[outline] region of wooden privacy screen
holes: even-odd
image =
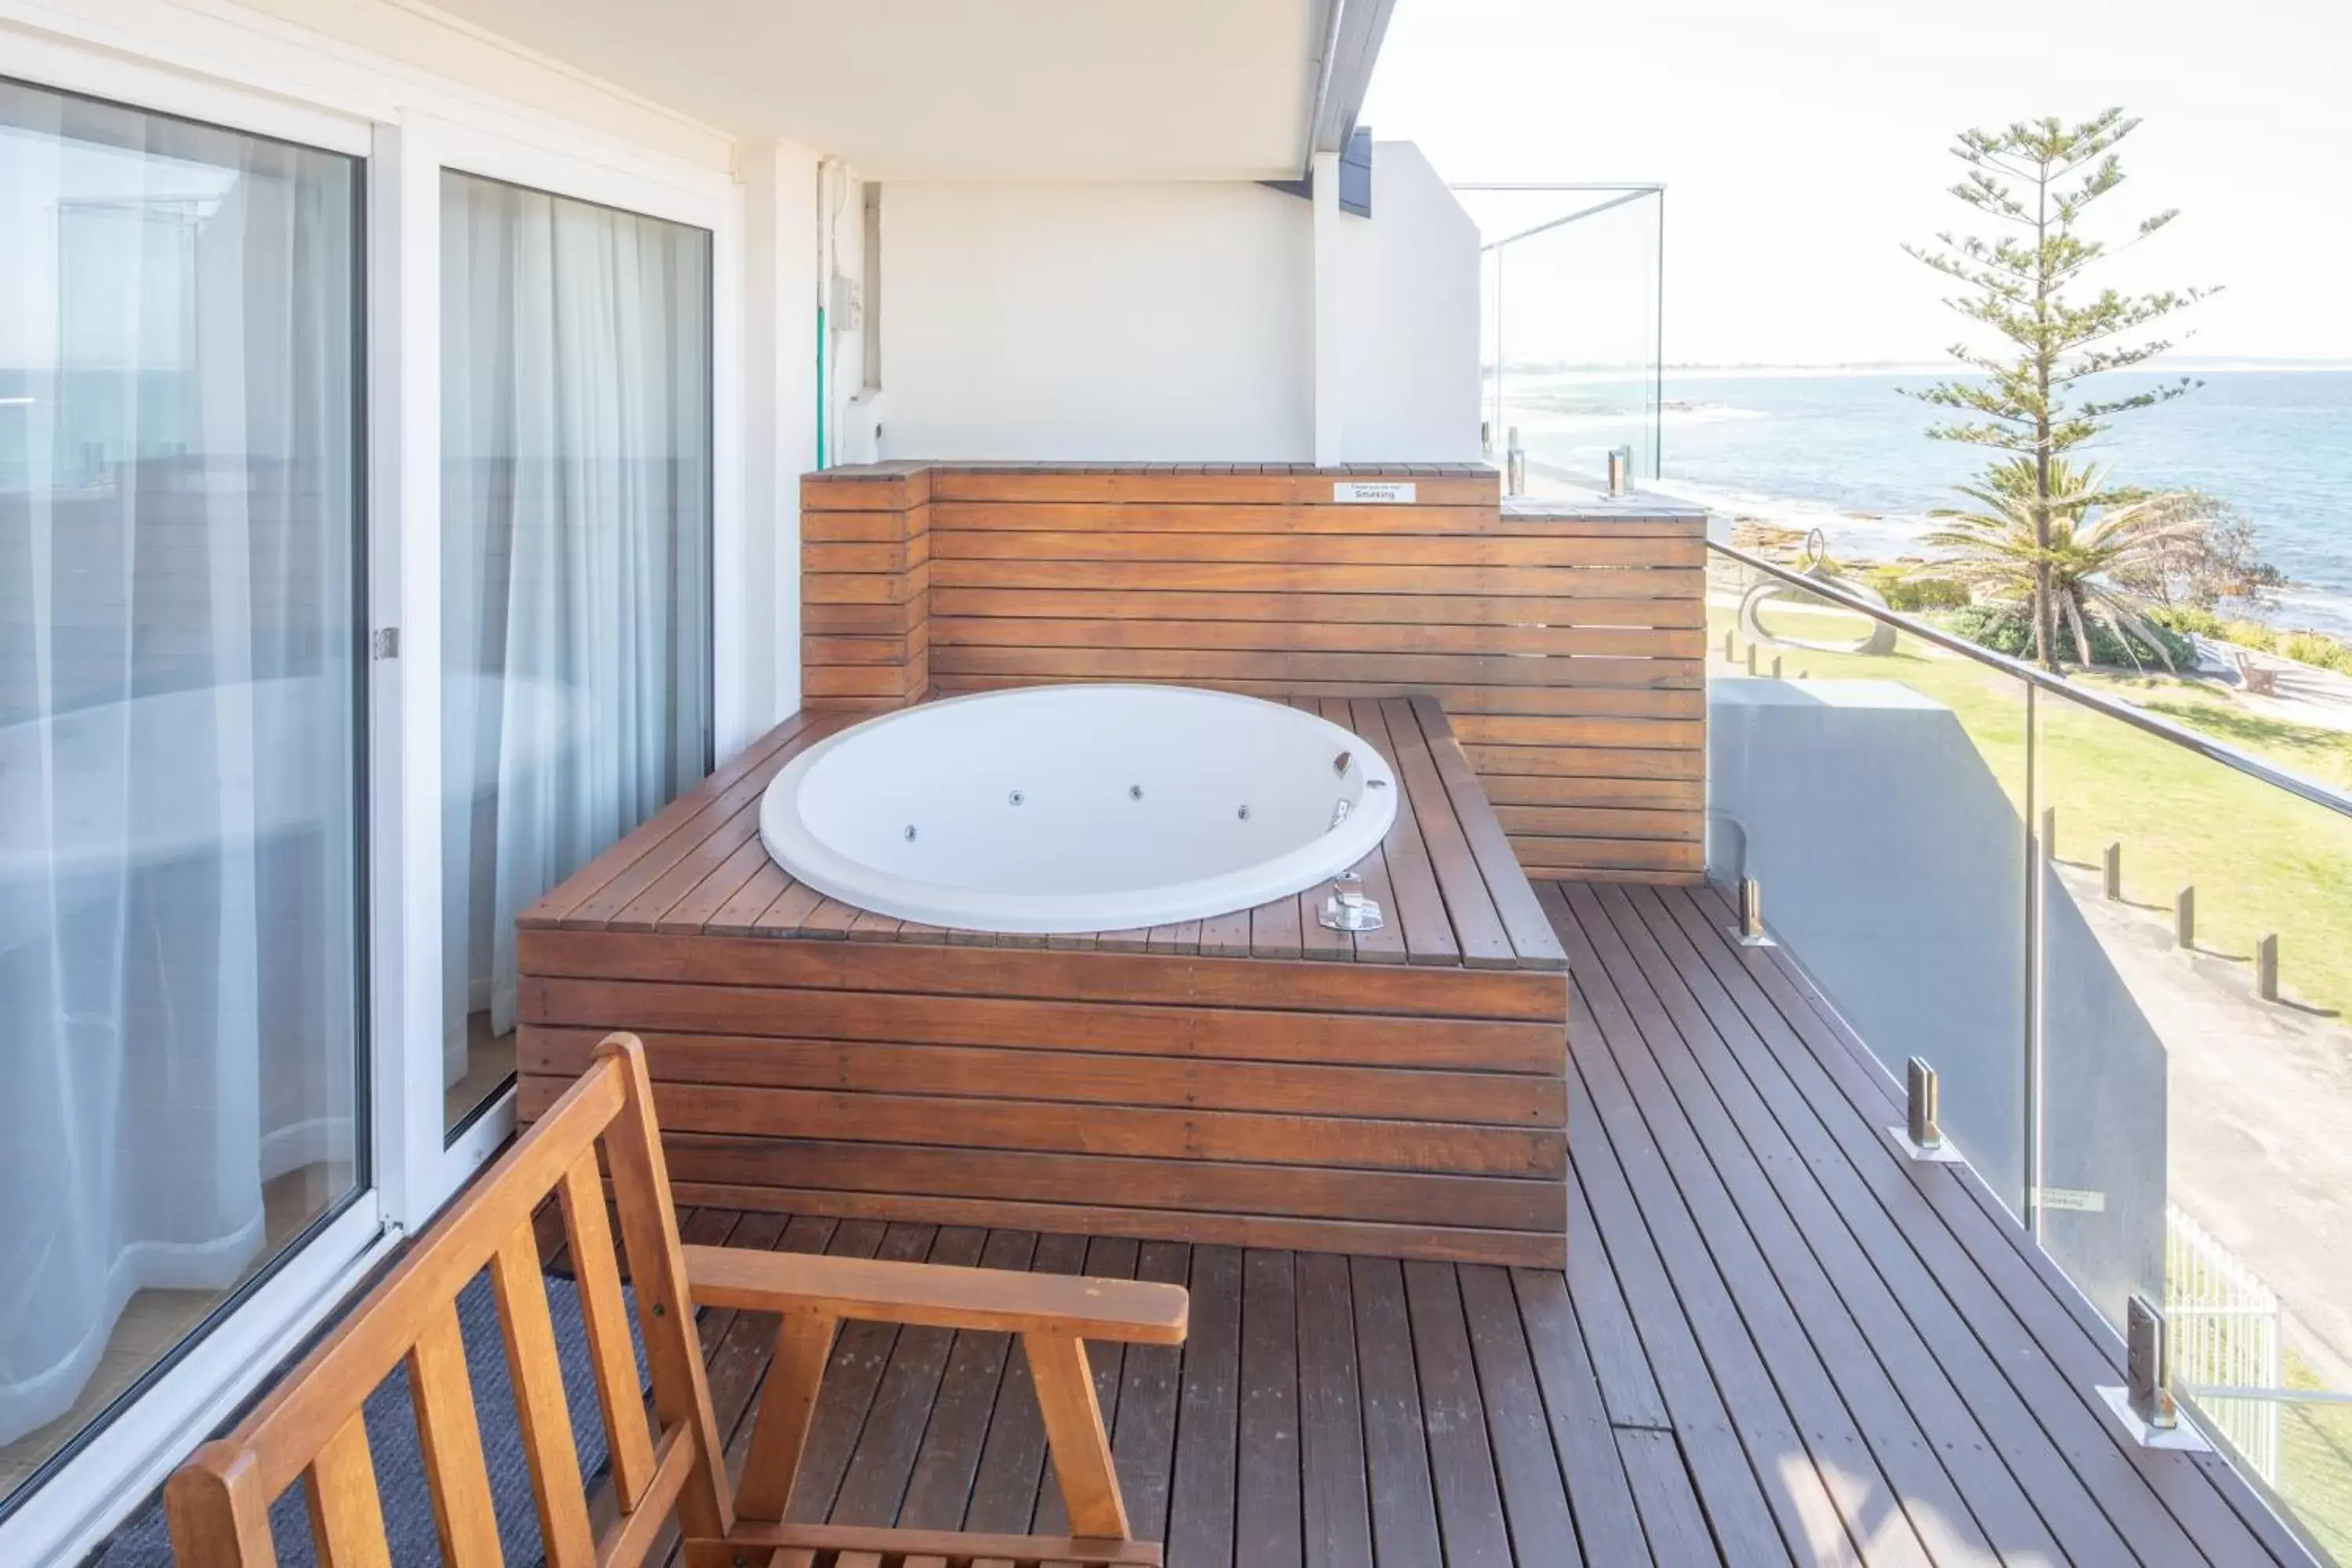
[[[1696,881],[1702,868],[1705,739],[1704,521],[1699,512],[1649,501],[1503,508],[1494,470],[1475,464],[1329,469],[1276,465],[1010,468],[901,462],[817,472],[803,479],[805,689],[811,707],[890,708],[925,696],[1060,680],[1166,680],[1268,696],[1436,696],[1530,874],[1667,882]]]

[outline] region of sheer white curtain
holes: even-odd
[[[305,1186],[310,1213],[350,1186],[355,1074],[356,704],[352,608],[355,165],[346,159],[0,81],[0,1444],[71,1411],[131,1295],[147,1288],[224,1291],[259,1261],[268,1242],[263,1183],[312,1164],[339,1173]]]
[[[451,172],[443,184],[444,866],[445,1081],[465,1077],[475,1014],[496,1037],[515,1027],[514,916],[706,772],[709,739],[709,236],[698,229]]]

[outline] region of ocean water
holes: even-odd
[[[1942,412],[1899,394],[1938,379],[1935,370],[1904,373],[1670,374],[1665,380],[1659,435],[1660,487],[1730,513],[1823,531],[1834,552],[1879,556],[1930,552],[1918,544],[1932,509],[1961,503],[1953,488],[1979,470],[1990,454],[1923,435]],[[2293,581],[2263,613],[2273,623],[2352,637],[2352,371],[2195,370],[2201,385],[2172,403],[2117,416],[2109,433],[2075,455],[2112,467],[2117,481],[2152,488],[2196,488],[2221,498],[2254,522],[2258,551]],[[1571,376],[1514,375],[1507,417],[1520,425],[1532,467],[1591,473],[1596,449],[1646,439],[1649,389],[1633,382]],[[2178,376],[2108,376],[2095,394],[2119,396]]]

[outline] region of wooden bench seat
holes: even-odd
[[[179,1568],[262,1568],[278,1563],[268,1516],[272,1500],[298,1479],[304,1485],[319,1562],[333,1568],[390,1568],[385,1521],[362,1406],[394,1367],[406,1365],[443,1561],[456,1568],[496,1568],[502,1550],[458,1320],[456,1298],[487,1266],[493,1283],[544,1554],[550,1568],[632,1568],[647,1561],[674,1515],[693,1568],[1014,1568],[1043,1563],[1159,1565],[1160,1546],[1132,1539],[1086,1350],[1087,1338],[1173,1344],[1185,1338],[1187,1292],[1171,1285],[681,1247],[641,1041],[619,1033],[601,1042],[586,1072],[416,1243],[348,1319],[226,1436],[204,1445],[170,1479],[164,1502]],[[1033,1537],[786,1524],[783,1521],[837,1328],[845,1319],[1012,1331],[1022,1337],[1071,1534]],[[534,1213],[552,1194],[561,1205],[610,1455],[614,1518],[598,1532],[580,1468],[534,1229]],[[698,1303],[778,1316],[776,1346],[739,1482],[730,1488],[693,1318]],[[654,1390],[648,1419],[600,1163],[602,1148]]]

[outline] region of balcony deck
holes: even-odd
[[[1542,883],[1538,893],[1570,954],[1573,980],[1569,1268],[1559,1271],[697,1209],[685,1215],[690,1240],[1182,1280],[1195,1293],[1190,1344],[1101,1355],[1097,1383],[1139,1533],[1165,1535],[1171,1564],[1662,1563],[2307,1563],[2305,1552],[2221,1458],[2131,1447],[2092,1392],[2119,1379],[2119,1345],[1963,1168],[1907,1163],[1885,1135],[1900,1116],[1893,1086],[1776,951],[1742,950],[1724,934],[1729,911],[1712,891]],[[794,1506],[797,1516],[1003,1530],[1058,1522],[1024,1370],[1000,1337],[860,1326],[838,1345]],[[723,1427],[740,1448],[771,1343],[768,1321],[713,1311],[701,1325]]]

